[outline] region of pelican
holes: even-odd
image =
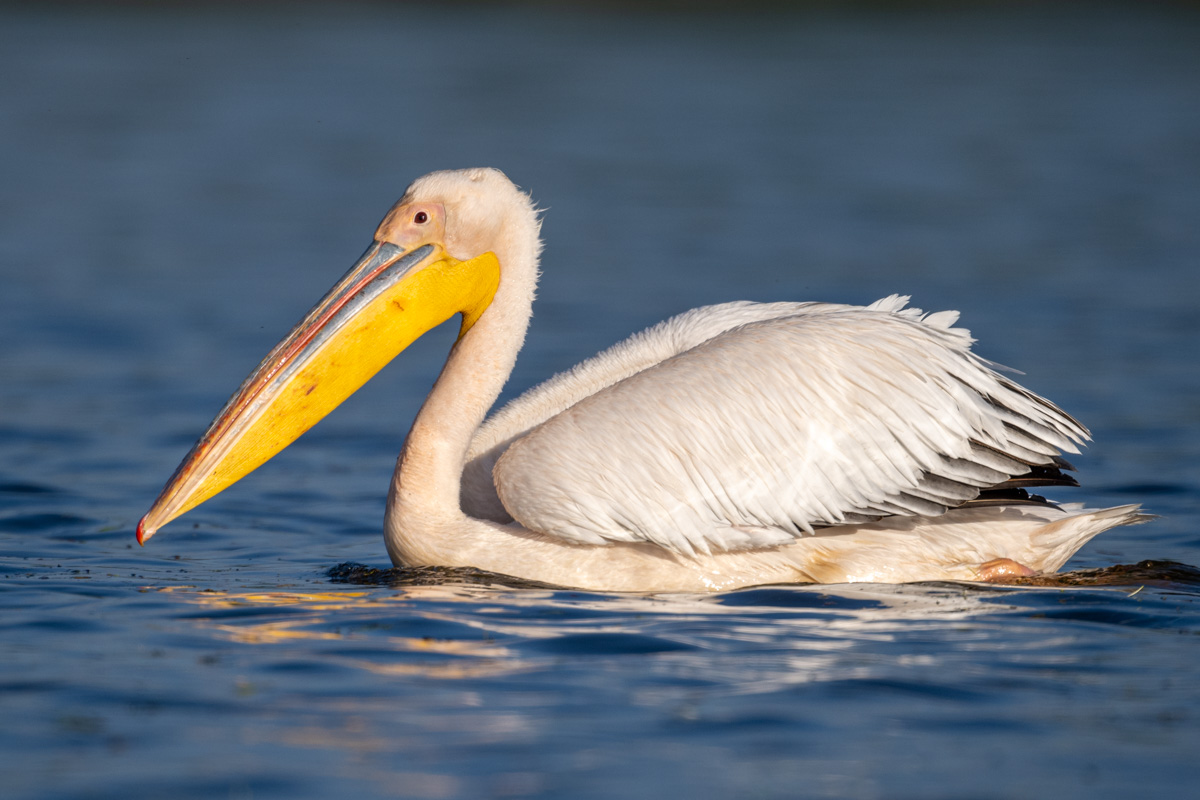
[[[973,340],[951,311],[926,314],[896,295],[864,307],[812,302],[735,302],[694,309],[642,331],[520,395],[484,421],[513,368],[531,317],[541,246],[539,213],[530,198],[497,169],[472,169],[431,173],[415,181],[381,222],[366,253],[251,373],[182,462],[136,530],[143,545],[161,526],[236,482],[289,445],[422,334],[457,314],[462,316],[459,336],[406,438],[391,484],[384,524],[387,550],[395,565],[469,567],[550,584],[604,591],[717,591],[770,583],[988,580],[1055,571],[1096,533],[1147,519],[1133,504],[1099,510],[1052,503],[1026,491],[1027,487],[1077,485],[1064,457],[1090,438],[1085,427],[1053,404],[1007,378],[970,350]]]

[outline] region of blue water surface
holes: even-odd
[[[0,7],[0,729],[0,794],[7,798],[469,798],[756,797],[955,798],[1190,796],[1200,775],[1200,578],[1200,367],[1200,14],[1175,6],[672,13],[479,6],[222,4],[173,5]],[[1102,535],[1071,560],[1069,580],[1006,588],[954,585],[768,587],[712,596],[608,595],[526,586],[465,572],[387,572],[380,518],[396,451],[454,336],[450,328],[430,334],[289,451],[138,548],[132,530],[176,464],[246,373],[363,250],[381,216],[411,179],[434,168],[501,167],[546,209],[544,275],[531,332],[507,397],[636,330],[692,306],[734,299],[868,302],[898,291],[926,309],[958,308],[984,356],[1025,371],[1024,381],[1089,424],[1096,443],[1076,460],[1083,485],[1060,498],[1101,506],[1140,502],[1161,519]]]

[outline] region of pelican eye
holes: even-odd
[[[420,211],[415,214],[413,218],[413,222],[417,224],[423,224],[427,222],[429,218],[427,213],[423,211]]]

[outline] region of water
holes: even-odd
[[[1200,735],[1200,592],[1199,565],[1200,347],[1200,17],[1182,9],[671,16],[329,6],[301,10],[263,9],[0,10],[0,564],[0,768],[6,797],[573,797],[657,796],[926,798],[1191,794]],[[1071,498],[1099,506],[1141,501],[1162,518],[1097,538],[1067,566],[1077,572],[1153,560],[1154,564],[1011,589],[959,585],[772,587],[714,596],[618,596],[518,586],[467,573],[377,573],[388,565],[379,533],[385,491],[399,443],[454,334],[437,330],[280,458],[137,549],[132,528],[184,452],[247,371],[364,248],[374,224],[411,178],[435,168],[487,165],[502,167],[547,207],[545,273],[534,324],[508,395],[645,325],[694,305],[731,299],[814,299],[861,303],[902,291],[926,309],[959,308],[985,356],[1026,370],[1025,382],[1082,417],[1096,435]]]

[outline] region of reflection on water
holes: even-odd
[[[395,591],[201,591],[183,585],[156,590],[203,611],[186,617],[200,629],[241,644],[286,645],[293,643],[336,642],[344,646],[326,653],[323,662],[389,676],[419,675],[446,681],[547,671],[563,659],[654,655],[652,671],[662,678],[674,677],[719,686],[723,693],[769,693],[797,683],[868,678],[877,668],[861,665],[848,669],[844,656],[866,642],[886,643],[927,630],[940,632],[948,621],[958,626],[1007,624],[1006,615],[1051,614],[1113,625],[1154,624],[1151,596],[1129,603],[1149,586],[1200,598],[1200,571],[1185,565],[1148,563],[1042,577],[1028,583],[1042,590],[971,584],[789,586],[752,589],[721,595],[595,595],[567,590],[504,589],[507,577],[477,573],[465,584],[455,570],[442,570],[443,583],[433,582],[438,570],[360,570],[366,582],[379,586],[386,579]],[[1033,651],[1058,667],[1089,655],[1056,649],[1071,639],[1043,638],[1020,650],[1025,660]],[[898,664],[932,663],[933,656],[900,657]],[[351,564],[330,570],[342,579],[356,571]],[[736,670],[718,656],[736,652]],[[1105,591],[1088,593],[1084,587],[1110,587]],[[1054,610],[1043,608],[1052,596]],[[984,631],[969,638],[986,639]]]

